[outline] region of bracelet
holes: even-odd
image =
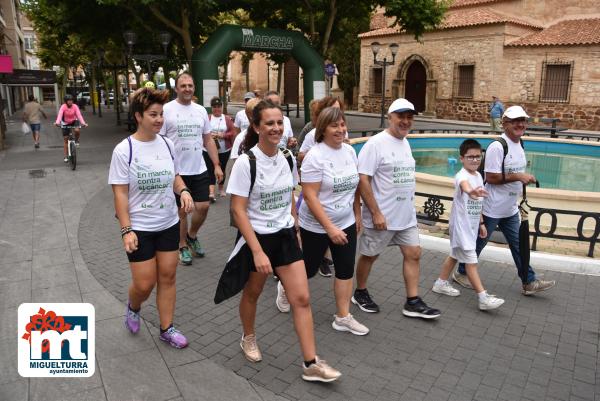
[[[190,190],[188,189],[190,188],[185,187],[182,189],[181,190],[179,195],[181,196],[183,192],[188,192],[190,195],[191,197],[192,194]]]
[[[131,232],[133,232],[133,230],[131,226],[124,226],[126,227],[122,227],[120,231],[121,231],[121,236],[123,237],[127,234]]]

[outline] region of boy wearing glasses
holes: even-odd
[[[523,185],[535,183],[536,179],[533,175],[526,173],[527,160],[520,139],[524,135],[529,117],[521,106],[511,106],[503,113],[502,120],[504,132],[501,137],[506,142],[508,153],[504,154],[503,145],[498,141],[492,142],[487,148],[485,160],[485,174],[486,182],[485,187],[490,195],[484,200],[482,213],[488,235],[483,238],[478,238],[475,252],[479,255],[487,243],[491,234],[498,227],[506,239],[518,272],[527,269],[527,278],[522,281],[522,294],[528,296],[551,288],[556,285],[555,281],[538,280],[531,266],[521,266],[521,259],[519,247],[519,236],[520,218],[518,208],[518,204],[522,191]],[[472,288],[465,276],[465,266],[461,263],[457,271],[453,275],[453,280],[462,286],[468,288]]]
[[[451,273],[457,261],[465,264],[468,280],[477,293],[480,310],[490,310],[498,308],[503,304],[504,300],[488,293],[484,288],[477,270],[478,256],[476,252],[476,237],[487,238],[487,231],[481,213],[484,199],[488,194],[483,185],[483,180],[478,170],[482,157],[481,143],[473,139],[467,139],[459,147],[460,157],[463,167],[455,176],[455,185],[454,200],[452,206],[449,225],[451,252],[443,264],[439,278],[435,281],[432,290],[437,293],[452,296],[460,296],[460,291],[452,286],[448,281]]]

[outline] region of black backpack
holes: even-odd
[[[494,142],[500,142],[502,146],[503,150],[503,156],[501,168],[502,174],[502,181],[505,182],[505,159],[508,153],[508,145],[505,139],[500,136],[492,141],[488,147]],[[484,170],[485,166],[485,159],[486,149],[482,149],[482,158],[481,163],[478,170],[481,175],[484,179],[484,184],[486,183]],[[519,141],[522,148],[524,149],[524,145],[522,140],[520,137]]]

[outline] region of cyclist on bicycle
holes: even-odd
[[[64,146],[64,163],[68,162],[68,155],[67,144],[70,130],[73,129],[76,143],[76,146],[79,146],[80,126],[88,127],[87,126],[78,106],[74,103],[73,96],[69,94],[64,96],[64,103],[59,110],[55,124],[56,126],[60,127],[62,126]]]

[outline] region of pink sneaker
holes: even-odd
[[[186,337],[178,330],[171,326],[168,330],[161,334],[160,335],[160,340],[167,342],[172,346],[179,349],[187,347],[188,341]]]

